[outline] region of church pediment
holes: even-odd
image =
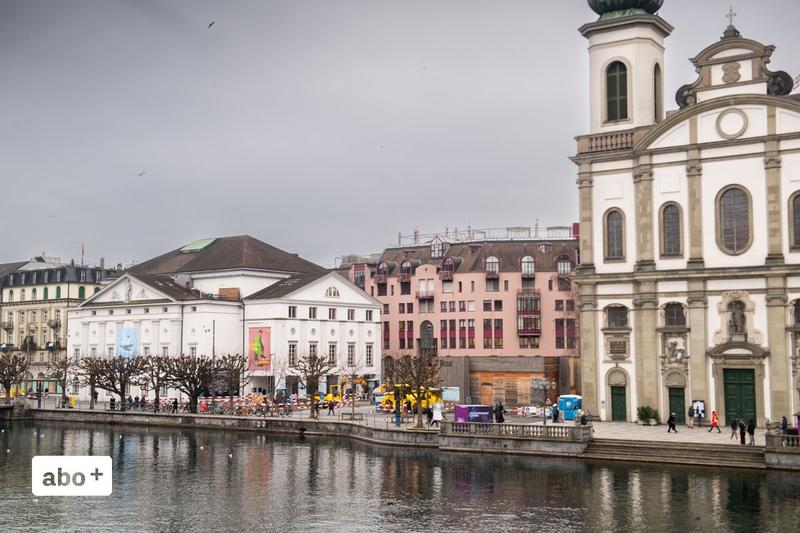
[[[691,122],[693,118],[697,117],[699,131],[697,142],[708,142],[765,135],[766,112],[767,106],[773,106],[777,109],[778,117],[777,129],[779,134],[791,131],[800,123],[800,100],[790,98],[751,94],[717,98],[686,107],[673,113],[645,134],[634,146],[634,151],[643,151],[673,147],[684,147],[692,143],[690,138]],[[764,115],[763,120],[753,115]]]
[[[738,359],[766,358],[769,354],[769,350],[755,344],[744,342],[727,342],[713,347],[707,350],[707,355],[713,358]]]

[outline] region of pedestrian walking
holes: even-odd
[[[175,398],[172,403],[172,413],[175,414],[178,412],[178,400],[179,399]]]
[[[129,410],[132,409],[133,405],[133,398],[129,395],[127,399],[128,408]]]
[[[692,430],[693,426],[694,414],[694,410],[693,406],[690,406],[687,413],[687,427]]]
[[[733,418],[730,425],[731,431],[730,439],[728,440],[733,440],[737,435],[738,425],[739,423],[738,418]]]
[[[504,423],[504,407],[502,403],[503,402],[498,402],[497,409],[496,419],[497,423]]]
[[[718,433],[722,433],[719,427],[718,415],[716,411],[712,411],[711,420],[711,426],[708,431],[710,432],[715,428],[717,429]]]
[[[746,426],[743,419],[739,419],[740,440],[740,445],[745,445],[745,438]]]
[[[332,400],[328,402],[328,410],[327,414],[330,415],[334,415],[335,417],[334,404],[333,400]]]
[[[755,443],[755,431],[756,427],[753,419],[749,419],[746,430],[749,436],[749,445],[754,447]]]
[[[782,435],[783,434],[787,434],[786,433],[788,429],[788,421],[786,417],[787,416],[783,416],[781,422],[781,426],[780,426]]]
[[[693,426],[698,427],[700,427],[701,412],[699,408],[695,408],[694,411],[694,421]]]
[[[667,421],[668,427],[668,431],[666,432],[670,433],[672,431],[676,432],[677,434],[676,424],[676,420],[675,413],[671,413],[671,414]]]
[[[552,421],[553,423],[557,423],[559,419],[559,410],[557,404],[554,404],[552,410]]]
[[[114,411],[115,409],[115,399],[113,396],[110,401],[110,410]]]
[[[427,423],[429,428],[431,427],[433,420],[433,410],[429,407],[428,407],[425,412],[426,412]]]
[[[436,425],[437,429],[439,426],[439,422],[444,419],[444,415],[441,409],[437,409],[433,411],[432,417],[432,424]]]

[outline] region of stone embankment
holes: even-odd
[[[629,462],[761,469],[774,468],[800,471],[800,443],[796,437],[768,435],[766,447],[746,447],[704,444],[671,443],[617,439],[593,439],[591,426],[547,426],[527,424],[460,423],[445,421],[440,429],[395,428],[382,420],[350,421],[284,417],[252,417],[105,411],[101,410],[78,411],[67,409],[36,409],[23,411],[0,407],[0,420],[27,418],[37,421],[54,421],[97,424],[118,424],[181,428],[216,429],[328,437],[345,437],[379,445],[417,447],[450,452],[570,457],[602,461],[616,460]]]

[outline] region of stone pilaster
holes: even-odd
[[[637,390],[636,407],[646,405],[657,409],[659,404],[658,397],[658,376],[659,366],[657,324],[657,313],[656,282],[648,280],[637,283],[633,304],[634,308],[634,331],[635,361]]]
[[[592,283],[579,283],[579,299],[578,303],[580,315],[580,361],[581,389],[579,393],[582,395],[584,409],[590,409],[594,414],[599,415],[598,378],[598,362],[600,355],[597,350],[596,285]]]
[[[688,287],[689,291],[687,300],[688,308],[688,325],[690,329],[689,338],[689,361],[690,401],[701,400],[706,401],[707,416],[710,417],[710,405],[711,397],[708,387],[708,381],[706,360],[707,338],[707,321],[708,303],[705,294],[705,280],[690,280]]]
[[[785,282],[785,276],[767,276],[767,293],[766,297],[770,359],[770,389],[771,418],[780,420],[780,416],[789,416],[790,412],[790,396],[793,392],[791,388],[790,348],[787,344],[786,321],[786,308],[787,300]],[[764,416],[763,412],[758,415]]]
[[[637,250],[635,267],[637,271],[651,271],[655,269],[654,256],[652,202],[652,193],[653,173],[649,158],[642,157],[633,175],[635,194],[635,221]]]
[[[704,268],[704,263],[703,255],[702,212],[702,167],[699,160],[699,151],[695,149],[690,150],[686,167],[688,197],[687,220],[689,232],[689,251],[688,268]]]
[[[593,255],[594,251],[593,242],[592,221],[593,213],[592,204],[593,182],[589,163],[581,163],[580,165],[577,183],[579,190],[580,241],[580,264],[579,269],[587,273],[592,273],[594,270]]]

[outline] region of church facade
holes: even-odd
[[[787,73],[768,69],[775,47],[742,36],[731,22],[721,38],[692,58],[698,78],[677,90],[677,110],[664,112],[663,80],[665,40],[674,28],[656,14],[663,0],[589,1],[600,19],[579,28],[590,45],[590,133],[576,138],[581,231],[581,259],[578,269],[582,390],[585,408],[604,420],[636,421],[638,406],[656,408],[664,420],[673,412],[682,422],[690,405],[702,401],[706,421],[717,410],[723,424],[735,417],[753,418],[760,425],[798,411],[798,346],[800,342],[800,95],[791,96],[792,78]]]

